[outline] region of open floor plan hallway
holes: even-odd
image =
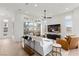
[[[27,52],[24,51],[24,49],[22,48],[22,46],[21,46],[21,42],[20,42],[19,41],[17,42],[18,41],[12,40],[12,39],[0,39],[0,56],[28,56]],[[62,50],[62,52],[64,52],[62,53],[63,55],[68,56],[69,55],[69,56],[79,56],[79,53],[78,52],[79,52],[79,48],[78,49],[74,49],[69,51],[64,51]],[[35,53],[33,56],[39,56],[39,54]],[[50,56],[49,54],[48,56]],[[64,54],[63,53],[64,53]]]
[[[0,39],[0,56],[27,56],[28,54],[22,49],[21,44],[20,42],[15,42],[14,40],[6,39]]]

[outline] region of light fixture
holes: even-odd
[[[69,10],[69,8],[65,8],[65,10]]]
[[[6,19],[3,20],[4,22],[8,22],[8,20]]]
[[[30,3],[25,3],[25,5],[28,5]]]
[[[47,10],[44,10],[44,14],[43,18],[46,19],[51,19],[52,17],[47,16]]]
[[[39,5],[35,4],[34,6],[37,7]]]

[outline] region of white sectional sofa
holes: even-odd
[[[40,54],[44,56],[48,54],[48,53],[52,51],[52,45],[53,43],[51,39],[49,39],[41,37],[36,36],[32,36],[32,41],[31,42],[29,41],[30,42],[26,41],[26,45],[27,44],[36,51]]]
[[[35,50],[40,54],[45,56],[46,55],[50,52],[51,52],[52,48],[52,44],[53,44],[52,40],[45,38],[37,37],[37,39],[35,41]]]

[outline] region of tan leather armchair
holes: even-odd
[[[71,38],[66,39],[68,38],[64,39],[58,39],[55,41],[59,44],[61,44],[62,48],[66,50],[77,48],[78,48],[78,40],[79,38],[77,37],[69,37]]]

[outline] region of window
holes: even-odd
[[[65,19],[64,23],[65,25],[66,31],[66,35],[69,34],[67,35],[71,35],[72,31],[72,16],[66,16]]]
[[[66,27],[72,27],[72,16],[67,16],[66,15],[65,20],[64,22],[66,23],[64,23]]]

